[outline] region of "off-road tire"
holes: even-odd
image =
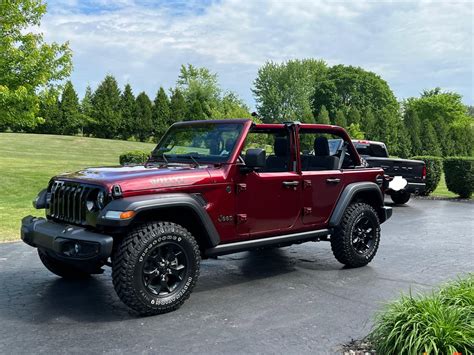
[[[331,248],[336,259],[341,263],[352,268],[365,266],[372,260],[376,253],[380,242],[380,222],[377,214],[373,207],[365,203],[353,203],[348,206],[344,214],[341,222],[339,226],[335,228],[333,235],[331,235]],[[356,225],[360,219],[366,217],[373,225],[373,243],[368,251],[364,253],[358,252],[353,244],[353,239]]]
[[[177,224],[169,222],[151,222],[138,226],[126,235],[115,252],[112,259],[112,270],[113,284],[117,294],[124,303],[141,315],[153,315],[165,313],[178,309],[190,295],[198,279],[201,259],[199,247],[194,237],[183,227]],[[150,292],[143,278],[145,265],[157,249],[170,244],[181,248],[187,263],[184,272],[184,283],[181,281],[179,290],[170,293],[168,297],[159,296]]]
[[[57,275],[66,279],[83,279],[91,276],[90,274],[78,269],[51,256],[45,251],[39,248],[38,249],[38,254],[40,259],[45,267],[51,272]]]
[[[397,204],[404,204],[408,202],[411,196],[412,195],[408,192],[404,191],[397,191],[399,192],[394,192],[391,194],[391,198],[394,203]]]

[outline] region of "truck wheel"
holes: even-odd
[[[175,310],[180,307],[189,296],[198,279],[200,266],[200,251],[197,243],[193,236],[184,228],[178,224],[167,222],[157,222],[140,225],[125,236],[115,253],[112,262],[112,274],[114,287],[120,299],[127,305],[142,315],[151,315],[164,313]]]
[[[349,267],[359,267],[367,265],[375,256],[380,240],[380,224],[378,216],[374,209],[369,205],[365,203],[353,203],[347,207],[341,222],[331,237],[331,247],[334,255],[338,261]]]
[[[405,191],[397,191],[399,192],[394,192],[391,194],[391,198],[394,203],[397,204],[404,204],[408,202],[411,196],[411,195],[409,192]]]
[[[45,267],[51,272],[57,275],[66,279],[81,279],[89,277],[90,275],[89,273],[79,270],[66,263],[63,262],[51,256],[45,251],[38,248],[38,254],[40,259]]]

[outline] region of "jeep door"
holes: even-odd
[[[247,149],[252,148],[261,148],[266,150],[266,167],[259,171],[247,172],[241,170],[237,178],[236,214],[237,234],[239,238],[250,237],[256,237],[268,235],[282,234],[291,229],[298,220],[301,208],[301,177],[296,170],[295,132],[290,126],[276,129],[254,129],[248,133],[245,145],[241,153],[243,158]]]
[[[301,172],[303,183],[302,196],[303,202],[303,223],[312,225],[316,228],[324,228],[340,195],[345,184],[339,157],[342,144],[331,144],[342,139],[324,131],[305,128],[299,128],[299,145]]]

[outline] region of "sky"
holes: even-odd
[[[81,98],[88,84],[94,89],[107,74],[115,75],[121,86],[130,83],[136,94],[144,90],[152,99],[161,85],[166,89],[174,87],[182,63],[204,66],[217,73],[222,89],[236,92],[252,110],[256,107],[251,89],[259,67],[268,61],[280,62],[296,58],[312,58],[323,59],[330,65],[341,64],[358,66],[376,73],[388,82],[398,99],[418,96],[423,90],[436,87],[460,93],[466,104],[474,105],[474,59],[473,55],[474,1],[347,1],[295,0],[290,1],[248,0],[171,0],[167,1],[135,0],[50,0],[40,28],[47,41],[69,42],[74,54],[73,60],[74,70],[71,78]]]

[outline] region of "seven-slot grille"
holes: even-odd
[[[86,211],[87,213],[86,201],[90,200],[94,201],[100,188],[92,186],[84,185],[77,183],[62,181],[54,181],[51,187],[51,195],[49,205],[49,216],[55,219],[76,224],[86,224]]]

